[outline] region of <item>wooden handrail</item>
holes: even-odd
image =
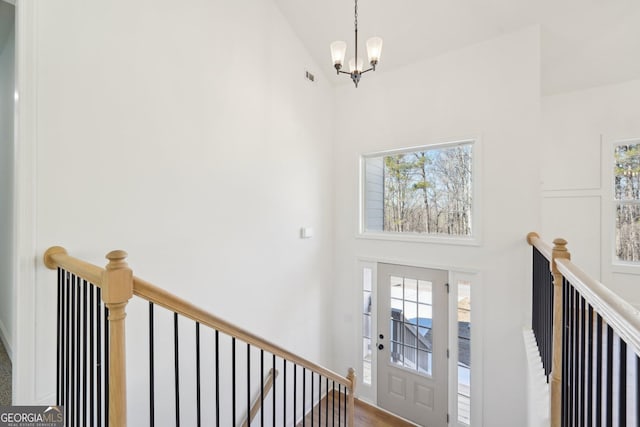
[[[640,311],[635,308],[630,304],[600,282],[593,279],[586,273],[570,261],[566,260],[557,260],[556,263],[560,272],[579,292],[585,299],[613,330],[634,350],[636,354],[640,355]]]
[[[45,266],[50,269],[55,269],[60,267],[84,279],[98,287],[102,287],[102,275],[105,269],[94,265],[73,257],[68,254],[65,248],[58,246],[53,246],[46,251],[43,258]]]
[[[311,370],[324,376],[337,383],[346,386],[349,390],[353,390],[353,384],[349,379],[293,353],[254,334],[236,326],[198,307],[179,297],[144,280],[134,276],[133,280],[134,286],[134,294],[153,303],[219,331],[254,346],[262,349],[279,357]]]
[[[109,394],[110,401],[109,420],[110,427],[126,427],[125,329],[124,324],[127,302],[131,296],[135,295],[162,307],[268,352],[274,355],[319,374],[345,387],[348,392],[348,426],[354,426],[354,404],[356,379],[354,371],[350,369],[347,378],[286,350],[256,335],[238,327],[142,279],[133,276],[125,261],[126,251],[112,251],[106,256],[110,261],[105,269],[70,256],[63,247],[53,246],[45,252],[44,263],[50,270],[60,267],[102,289],[103,300],[109,309],[110,335],[110,362],[109,379],[110,383]]]
[[[553,250],[552,246],[542,240],[539,235],[535,232],[530,232],[527,236],[527,241],[530,245],[535,247],[544,255],[547,260],[552,261],[552,254]]]

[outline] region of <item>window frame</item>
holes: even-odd
[[[640,261],[627,261],[619,259],[617,255],[616,239],[617,231],[616,223],[617,221],[617,207],[626,204],[640,204],[640,199],[636,200],[620,200],[616,198],[615,183],[615,150],[617,146],[623,145],[640,144],[640,137],[635,137],[631,138],[620,138],[612,139],[609,144],[604,144],[607,150],[606,157],[606,166],[604,170],[608,193],[608,202],[609,208],[606,222],[609,229],[610,257],[614,273],[640,274]]]
[[[358,227],[355,238],[366,239],[445,244],[469,246],[480,246],[482,239],[482,198],[480,193],[482,172],[482,145],[480,137],[470,137],[466,138],[448,139],[422,145],[364,153],[359,155],[358,193]],[[405,232],[379,231],[366,230],[366,163],[367,159],[386,156],[453,147],[461,145],[472,145],[472,177],[471,188],[472,196],[471,235],[467,236]]]

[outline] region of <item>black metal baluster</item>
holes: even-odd
[[[287,427],[286,426],[286,413],[287,405],[286,407],[287,397],[287,362],[284,358],[283,361],[283,400],[283,426]],[[295,424],[295,420],[294,418],[294,422]]]
[[[76,319],[76,360],[75,364],[76,376],[76,387],[75,416],[76,424],[81,424],[80,407],[81,409],[81,372],[82,368],[81,349],[82,336],[81,323],[81,284],[82,282],[78,276],[75,283],[76,289],[76,299],[75,303]]]
[[[593,360],[594,355],[593,346],[593,326],[594,318],[593,316],[594,312],[592,306],[588,304],[588,356],[587,377],[588,383],[586,403],[587,403],[587,413],[586,426],[593,426]]]
[[[568,286],[566,280],[563,280],[562,289],[562,358],[561,403],[561,425],[568,425],[568,418],[567,414],[568,398],[567,388],[568,380],[568,366],[567,362],[568,358],[568,339],[569,335],[568,314],[569,310],[568,305]]]
[[[627,410],[626,406],[627,400],[627,345],[625,341],[619,338],[619,350],[620,354],[619,365],[619,372],[618,376],[619,380],[618,405],[618,411],[619,427],[627,427]]]
[[[88,412],[87,409],[87,388],[88,384],[87,375],[88,368],[87,357],[87,340],[91,332],[88,332],[87,326],[88,316],[87,310],[88,288],[88,284],[86,280],[83,281],[83,298],[82,302],[83,324],[83,389],[82,398],[83,402],[82,406],[83,410],[83,414],[82,418],[86,424]]]
[[[70,394],[68,404],[69,426],[75,426],[75,411],[74,407],[75,401],[75,375],[76,353],[76,313],[77,315],[75,300],[76,302],[75,276],[71,276],[71,335],[70,339],[71,343],[71,348],[70,381]]]
[[[293,363],[293,423],[296,424],[297,422],[296,414],[297,396],[297,368],[298,368],[297,364]]]
[[[201,400],[200,377],[201,368],[200,365],[200,323],[196,321],[196,388],[197,410],[197,426],[200,427],[201,425]]]
[[[216,373],[215,382],[216,405],[215,409],[216,413],[216,427],[219,427],[220,421],[220,410],[219,387],[219,332],[217,329],[215,332],[215,369]]]
[[[236,340],[233,336],[232,341],[232,425],[235,426],[236,424]]]
[[[342,386],[343,385],[339,384],[338,393],[338,399],[339,397],[338,406],[338,416],[339,426],[341,425],[342,415],[341,417],[342,399],[342,395],[341,397],[342,390]]]
[[[612,427],[613,423],[613,329],[607,324],[607,357],[606,374],[607,378],[606,385],[606,408],[607,412],[606,419],[606,427]]]
[[[302,411],[303,427],[306,425],[306,368],[303,367],[302,370],[303,383],[302,385],[303,389],[302,400]]]
[[[573,411],[572,412],[572,420],[575,425],[578,425],[579,405],[579,378],[578,380],[579,374],[579,294],[574,287],[574,297],[572,306],[573,326],[572,328],[573,332],[573,348],[572,363],[573,367],[572,392],[573,397],[572,402]]]
[[[65,414],[65,419],[70,423],[69,410],[70,407],[69,402],[69,395],[71,391],[69,388],[69,382],[71,363],[71,338],[69,331],[71,328],[71,291],[69,283],[69,273],[65,271],[63,274],[64,278],[65,298],[65,311],[64,334],[65,338],[64,373],[64,389],[63,402]]]
[[[636,399],[635,403],[636,415],[636,427],[640,427],[640,355],[636,355]]]
[[[250,417],[251,404],[250,387],[251,370],[250,365],[250,344],[247,344],[247,390],[246,394],[247,412],[247,423]]]
[[[61,393],[60,389],[61,381],[61,364],[62,356],[61,358],[62,338],[61,330],[62,324],[61,315],[62,309],[61,305],[62,293],[61,270],[58,266],[57,273],[58,278],[57,283],[57,328],[56,351],[56,398],[56,405],[61,405]]]
[[[102,394],[103,374],[104,362],[102,352],[102,327],[101,323],[102,315],[102,309],[101,290],[99,287],[96,291],[96,355],[97,363],[96,388],[97,400],[96,409],[97,423],[98,427],[102,426],[102,411],[103,399]]]
[[[569,399],[568,404],[568,425],[572,427],[574,420],[574,400],[575,396],[574,391],[574,385],[575,345],[575,292],[573,286],[570,287],[569,318],[569,356],[568,360],[569,366],[569,372],[568,395]]]
[[[149,401],[150,405],[149,408],[150,426],[155,427],[155,360],[154,329],[154,306],[153,302],[149,302],[149,376],[150,380],[149,385],[149,394],[150,398]]]
[[[260,349],[260,393],[261,403],[260,407],[261,421],[261,426],[264,426],[264,350]]]
[[[580,297],[579,317],[580,319],[580,375],[579,381],[580,385],[579,406],[579,419],[580,425],[584,425],[585,421],[585,362],[586,346],[585,348],[586,330],[585,320],[586,314],[586,303],[584,298]]]
[[[110,348],[109,317],[109,310],[105,303],[103,306],[104,314],[104,366],[105,376],[104,387],[105,389],[104,394],[105,406],[104,410],[105,426],[109,426],[109,414],[110,416],[109,406],[110,398],[109,394],[110,374]]]
[[[321,391],[322,383],[322,378],[319,373],[318,376],[318,425],[321,426],[322,424],[322,416],[321,418],[322,412],[322,404],[321,406],[322,400],[322,395]]]
[[[95,304],[94,285],[89,286],[89,328],[90,332],[89,337],[89,359],[90,363],[89,382],[90,382],[89,389],[89,393],[90,411],[89,415],[90,425],[94,425],[95,421],[95,410],[96,402],[94,398],[95,392],[95,372],[96,364],[94,347],[95,349],[95,337],[96,333],[95,328]]]
[[[274,353],[272,356],[272,371],[273,375],[272,378],[273,382],[272,393],[272,426],[274,426],[275,427],[276,423],[276,394],[277,396],[276,389],[276,357]]]
[[[327,376],[326,381],[325,387],[326,389],[326,396],[325,401],[326,405],[325,408],[326,418],[325,416],[326,421],[326,425],[328,426],[329,416],[329,380]]]
[[[178,318],[178,314],[174,312],[174,364],[175,362],[174,371],[174,375],[175,383],[174,387],[175,391],[175,423],[177,427],[181,426],[180,425],[180,407],[179,372],[179,333]]]
[[[315,426],[314,425],[314,421],[313,410],[315,405],[314,402],[314,372],[310,371],[311,382],[310,393],[310,397],[311,409],[310,414],[311,412],[311,427]]]
[[[602,318],[598,313],[596,316],[596,351],[597,355],[596,372],[596,397],[595,401],[596,413],[596,418],[595,423],[596,427],[601,427],[602,423],[602,412],[603,402],[602,398],[603,378],[603,323]]]

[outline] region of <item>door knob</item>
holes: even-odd
[[[383,344],[379,344],[378,347],[379,350],[381,350],[385,347],[384,346]]]

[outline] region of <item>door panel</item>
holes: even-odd
[[[447,354],[448,314],[447,289],[448,272],[444,270],[426,269],[379,263],[378,268],[377,344],[378,352],[378,376],[377,397],[379,406],[423,426],[434,427],[446,427],[448,388],[447,374],[448,370]]]

